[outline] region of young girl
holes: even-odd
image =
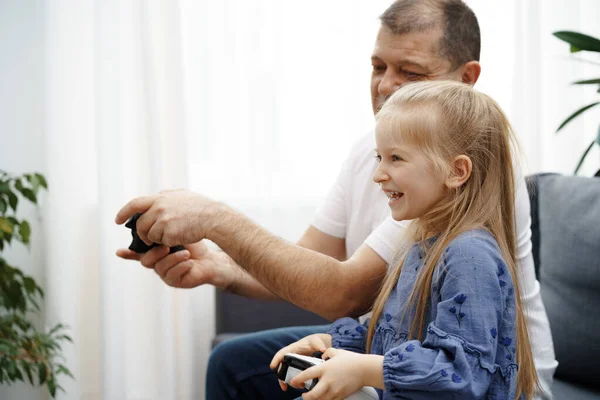
[[[310,355],[315,351],[324,351],[324,363],[304,371],[291,381],[294,387],[303,387],[303,382],[317,377],[319,381],[311,391],[303,395],[304,399],[343,399],[364,386],[376,387],[383,399],[500,399],[531,398],[538,384],[516,281],[513,160],[511,154],[514,138],[510,125],[499,106],[489,97],[464,84],[438,81],[409,84],[394,93],[377,115],[376,134],[376,158],[380,163],[373,177],[388,197],[392,215],[395,220],[412,220],[400,249],[374,305],[372,319],[364,325],[351,318],[343,318],[333,323],[328,334],[311,335],[280,350],[273,359],[270,367],[275,368],[288,352]]]

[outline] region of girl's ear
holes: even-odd
[[[469,157],[465,155],[459,155],[452,160],[451,165],[451,172],[450,176],[446,179],[445,184],[448,188],[453,189],[459,188],[461,186],[468,180],[471,174],[472,170],[472,163]]]

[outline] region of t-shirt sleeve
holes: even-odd
[[[330,189],[324,200],[318,208],[312,222],[313,226],[324,233],[339,238],[346,238],[346,229],[349,217],[348,202],[352,195],[352,176],[354,175],[353,166],[357,151],[357,146],[355,146],[348,157],[344,162],[334,184]]]
[[[391,264],[398,249],[403,234],[409,221],[395,221],[392,217],[388,217],[369,235],[365,241],[365,244],[378,254],[386,263]]]

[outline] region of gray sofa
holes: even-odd
[[[283,327],[321,325],[329,323],[324,318],[286,302],[278,302],[254,300],[220,291],[216,291],[216,336],[213,340],[213,347],[225,340],[246,333]]]
[[[533,254],[536,262],[536,273],[541,284],[542,295],[551,326],[559,366],[556,372],[553,391],[555,400],[583,400],[600,399],[600,306],[600,178],[571,177],[552,174],[529,175],[528,182],[531,204]],[[286,303],[262,302],[218,292],[216,301],[217,307],[217,334],[214,344],[241,333],[287,326],[312,325],[327,323],[323,318]]]
[[[531,204],[533,253],[543,300],[548,316],[552,332],[556,357],[559,362],[553,387],[554,398],[558,400],[583,400],[600,399],[600,324],[600,228],[600,178],[575,177],[552,174],[541,174],[528,177]]]

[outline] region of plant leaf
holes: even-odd
[[[27,276],[23,278],[23,283],[28,294],[29,293],[30,294],[35,293],[36,287],[37,286],[34,280],[30,277]]]
[[[576,175],[583,163],[587,155],[590,151],[596,142],[595,140],[593,141],[592,141],[586,150],[583,154],[579,161],[575,170],[574,173]]]
[[[49,189],[48,188],[47,182],[45,178],[42,174],[37,173],[33,174],[36,176],[41,186],[45,188],[45,189]]]
[[[12,209],[16,212],[16,210],[18,203],[18,199],[16,195],[11,191],[8,191],[7,194],[9,198],[9,204]]]
[[[583,107],[579,109],[572,114],[564,121],[561,124],[558,128],[556,132],[558,132],[572,120],[587,110],[599,104],[600,104],[600,102],[596,102],[591,104],[590,104]]]
[[[25,198],[26,197],[29,200],[35,204],[37,204],[37,199],[35,194],[31,189],[27,188],[23,188],[21,191],[21,192]]]
[[[28,244],[30,240],[31,229],[29,224],[27,221],[23,220],[20,225],[19,228],[19,234],[23,240],[24,244]]]
[[[50,394],[52,398],[55,398],[56,394],[57,387],[56,382],[52,379],[50,380],[49,380],[47,384]]]
[[[38,372],[39,384],[41,385],[45,383],[47,379],[47,370],[46,366],[43,362],[38,364]]]
[[[1,181],[0,184],[0,193],[6,193],[10,192],[10,187],[7,181]]]
[[[30,384],[33,385],[34,385],[33,377],[31,372],[31,368],[29,364],[25,361],[22,361],[21,364],[22,368],[25,372]]]
[[[600,78],[595,78],[597,79],[581,80],[573,82],[573,84],[600,84]]]
[[[59,365],[57,369],[57,374],[63,373],[64,374],[74,379],[74,377],[72,373],[63,365]]]
[[[571,45],[571,52],[574,52],[582,50],[597,52],[600,52],[600,40],[591,36],[583,34],[578,32],[570,31],[558,31],[553,33],[557,38],[566,42]]]
[[[19,178],[15,180],[15,188],[20,192],[22,192],[23,188],[24,188],[22,182],[20,178]]]
[[[4,214],[6,212],[7,206],[6,201],[2,198],[0,198],[0,214]]]
[[[4,218],[0,218],[0,230],[9,234],[12,234],[13,230],[13,224],[11,224],[8,220]]]

